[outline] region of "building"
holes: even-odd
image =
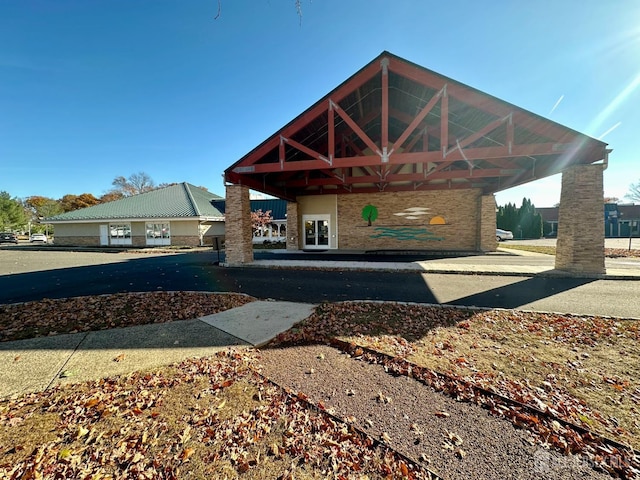
[[[603,208],[604,216],[604,233],[605,237],[610,238],[622,237],[624,238],[640,236],[640,205],[626,204],[606,203]],[[556,236],[559,228],[559,207],[550,207],[546,208],[536,208],[536,210],[542,217],[545,236]]]
[[[496,249],[494,192],[559,173],[563,174],[561,219],[570,226],[559,239],[555,267],[574,272],[604,272],[602,224],[602,178],[610,151],[604,143],[384,51],[380,55],[225,170],[227,210],[227,264],[237,265],[253,262],[249,188],[287,200],[287,249],[426,250],[488,252]]]
[[[265,213],[270,212],[271,222],[261,228],[253,228],[253,235],[252,244],[279,243],[286,243],[286,209],[287,201],[280,199],[250,199],[250,206],[251,212],[260,212]],[[214,205],[218,210],[224,214],[225,210],[225,200],[214,201]]]
[[[66,246],[130,246],[135,247],[172,246],[193,246],[214,245],[222,246],[225,234],[224,214],[225,210],[225,199],[206,190],[187,183],[181,183],[114,201],[68,212],[48,218],[46,222],[55,225],[55,244]],[[278,199],[251,200],[251,211],[271,212],[272,222],[255,232],[254,243],[275,242],[284,242],[286,238],[286,201]]]
[[[221,239],[224,235],[224,215],[215,207],[215,202],[224,201],[221,197],[205,190],[187,183],[180,183],[118,200],[68,212],[48,218],[44,221],[55,226],[55,245],[72,246],[125,246],[140,247],[178,245],[185,246],[212,245],[216,237]]]

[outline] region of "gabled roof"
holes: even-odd
[[[406,190],[410,191],[461,188],[479,188],[488,194],[561,172],[571,165],[606,161],[609,150],[604,143],[387,52],[383,53],[226,170],[224,180],[293,201],[298,195],[360,193]]]
[[[280,199],[250,199],[250,210],[253,212],[260,210],[263,212],[271,211],[271,216],[273,220],[286,220],[287,201]],[[226,204],[225,200],[219,200],[214,202],[214,205],[220,212],[225,213]]]
[[[181,218],[222,219],[223,215],[212,203],[223,198],[217,195],[187,183],[181,183],[101,204],[57,215],[46,219],[47,223],[63,223],[80,221],[132,219],[172,219]]]

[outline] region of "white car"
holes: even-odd
[[[39,233],[35,233],[30,235],[30,239],[29,240],[31,243],[36,242],[40,242],[47,243],[48,241],[47,237],[45,234]]]
[[[500,229],[496,229],[496,238],[498,242],[508,240],[513,240],[513,233],[510,231]]]

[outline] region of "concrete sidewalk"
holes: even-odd
[[[312,314],[315,305],[289,302],[256,301],[216,314],[192,320],[73,334],[69,334],[0,343],[0,399],[35,391],[41,391],[54,386],[128,373],[171,364],[191,357],[212,355],[223,348],[259,346]]]
[[[349,257],[362,252],[327,252],[326,259],[307,260],[304,252],[279,251],[287,254],[282,253],[272,260],[267,258],[256,259],[248,266],[252,267],[274,269],[282,268],[295,269],[347,270],[386,271],[430,273],[492,275],[529,277],[534,276],[577,278],[587,278],[611,280],[640,280],[640,259],[632,258],[605,259],[606,274],[573,274],[555,269],[555,256],[521,250],[499,248],[497,252],[484,254],[411,261],[386,261],[380,260],[372,261],[344,260],[341,256]]]

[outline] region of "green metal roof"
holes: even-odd
[[[146,219],[163,218],[187,218],[214,217],[221,218],[225,215],[214,206],[213,202],[222,199],[222,197],[184,182],[178,184],[113,201],[61,214],[45,219],[46,222],[67,222],[80,221],[142,218]]]

